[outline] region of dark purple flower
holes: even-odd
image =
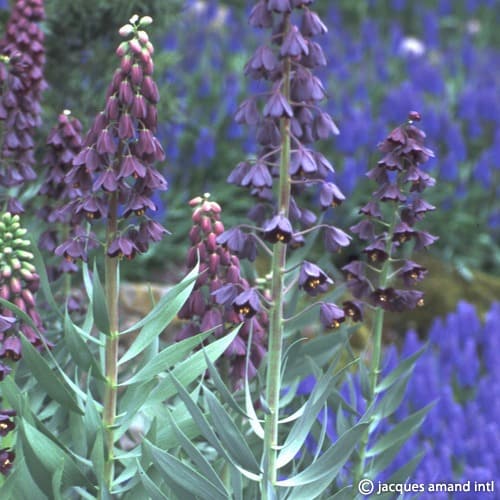
[[[273,22],[272,14],[270,10],[268,10],[265,0],[259,0],[256,5],[252,8],[249,19],[249,22],[251,26],[259,28],[268,28],[272,26]]]
[[[370,300],[373,306],[381,307],[386,310],[391,310],[391,304],[395,299],[397,297],[397,293],[395,289],[391,287],[388,288],[382,289],[378,288],[374,290],[370,295]]]
[[[320,320],[324,327],[331,329],[336,329],[340,327],[341,323],[345,321],[345,313],[343,309],[332,303],[323,303],[320,307]]]
[[[245,243],[248,238],[249,237],[238,228],[232,228],[226,231],[225,231],[219,235],[216,239],[217,243],[228,248],[231,252],[235,252],[237,254],[242,252],[244,248]]]
[[[317,35],[326,33],[328,31],[326,27],[319,17],[316,13],[308,9],[305,9],[303,14],[302,19],[300,30],[303,35],[307,37],[312,37]]]
[[[6,448],[2,448],[4,449],[0,449],[0,471],[3,475],[7,475],[10,471],[13,465],[15,459],[15,455],[14,451]]]
[[[13,361],[18,361],[22,356],[21,352],[22,348],[20,339],[15,335],[11,335],[7,337],[7,338],[3,340],[2,346],[0,348],[0,358],[5,358],[10,359]]]
[[[308,54],[308,45],[306,41],[296,26],[293,25],[284,37],[283,42],[280,49],[280,55],[283,57],[289,56],[293,57],[297,57]]]
[[[14,410],[0,410],[0,436],[5,436],[15,428],[15,422],[11,418],[17,414]]]
[[[263,109],[263,116],[266,117],[280,118],[284,116],[289,117],[293,117],[293,112],[291,107],[287,100],[281,93],[279,90],[275,90],[268,99]]]
[[[254,288],[250,288],[238,294],[233,300],[232,304],[234,311],[238,314],[246,318],[250,318],[259,312],[261,308],[259,296],[257,292]]]
[[[311,151],[303,147],[299,147],[297,151],[293,153],[291,157],[290,166],[289,170],[291,175],[296,176],[304,175],[305,176],[315,174],[318,170],[314,156]]]
[[[289,219],[282,215],[277,215],[265,224],[263,228],[263,233],[264,239],[272,243],[281,242],[286,244],[291,240],[293,233],[293,229]]]
[[[403,244],[409,240],[414,236],[415,232],[409,225],[404,222],[400,222],[395,228],[393,234],[393,240],[399,244]]]
[[[397,185],[393,184],[385,184],[377,191],[376,196],[382,201],[390,201],[402,203],[406,200],[406,196],[402,193]]]
[[[225,305],[232,302],[238,294],[238,289],[233,282],[227,284],[220,287],[210,294],[214,297],[217,303],[221,305]]]
[[[370,241],[375,238],[375,230],[374,225],[370,219],[364,219],[355,225],[350,227],[350,231],[357,235],[361,239]]]
[[[353,300],[343,301],[343,308],[345,315],[353,321],[358,322],[363,320],[363,303],[359,301]]]
[[[1,315],[0,316],[0,333],[4,333],[12,327],[16,321],[17,320],[13,317],[9,317]]]
[[[125,236],[118,236],[111,241],[107,250],[107,255],[111,257],[118,257],[120,258],[125,257],[129,259],[133,258],[137,251],[137,247],[130,239]]]
[[[351,237],[341,230],[333,226],[328,226],[323,229],[323,235],[325,247],[327,251],[333,252],[337,252],[350,244]]]
[[[436,242],[439,238],[428,233],[423,231],[415,231],[415,234],[414,232],[416,242],[415,246],[415,250],[419,250],[425,248],[426,248]]]
[[[3,364],[4,363],[0,363],[0,381],[4,380],[4,378],[10,374],[12,369],[8,366]]]
[[[326,292],[329,287],[334,281],[326,275],[318,266],[308,261],[304,261],[301,266],[299,276],[299,288],[304,289],[309,295],[314,296]]]
[[[427,269],[412,261],[407,260],[401,268],[399,269],[398,274],[404,281],[405,285],[409,286],[413,285],[417,282],[421,281],[427,273]]]
[[[374,242],[366,247],[363,251],[367,256],[371,263],[378,263],[385,262],[389,258],[389,254],[387,253],[385,239],[379,239]]]
[[[257,188],[272,187],[272,178],[267,165],[260,161],[258,161],[253,165],[252,165],[246,174],[241,180],[240,185],[242,186],[246,186],[250,185]]]
[[[341,268],[345,275],[346,280],[361,279],[365,277],[365,264],[358,260],[354,260]]]
[[[362,207],[359,211],[360,213],[376,218],[381,218],[382,216],[379,205],[378,205],[377,201],[372,200]]]
[[[336,207],[342,204],[345,199],[345,197],[338,187],[334,183],[326,182],[322,184],[320,192],[320,204],[323,209],[327,209],[329,207]]]

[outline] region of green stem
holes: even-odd
[[[110,330],[106,336],[105,353],[105,370],[106,382],[104,398],[103,419],[105,434],[105,458],[104,481],[107,488],[111,489],[114,477],[114,427],[116,415],[117,399],[118,344],[119,340],[118,307],[118,291],[119,287],[118,270],[118,259],[105,255],[105,290]],[[117,233],[117,225],[118,201],[116,193],[111,193],[110,198],[106,236],[107,248]]]
[[[264,430],[264,477],[261,491],[263,500],[268,500],[268,486],[276,484],[277,474],[276,465],[278,437],[279,404],[281,385],[281,370],[283,343],[284,278],[285,273],[287,248],[285,244],[278,242],[273,246],[272,269],[272,280],[271,287],[272,303],[270,314],[267,379],[266,384],[266,400],[270,413],[266,415]],[[280,124],[282,143],[281,147],[278,204],[278,212],[287,217],[289,213],[291,181],[289,174],[290,154],[290,118],[281,118]],[[290,58],[285,58],[284,63],[283,86],[282,93],[286,99],[290,100],[290,77],[291,67]],[[289,28],[289,15],[285,15],[285,33]]]
[[[374,401],[376,396],[375,392],[379,374],[382,348],[382,337],[384,321],[384,308],[377,307],[375,313],[373,328],[372,354],[370,366],[369,381],[370,389],[365,407],[370,408]],[[365,467],[366,456],[368,440],[372,429],[368,426],[364,433],[360,442],[359,457],[358,466],[355,473],[354,482],[355,486],[363,478]],[[391,268],[391,262],[388,258],[384,263],[382,267],[379,279],[379,288],[384,289],[387,287]],[[392,240],[397,218],[398,211],[395,209],[388,231],[385,250],[388,255],[391,255]]]

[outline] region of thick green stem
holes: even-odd
[[[285,244],[279,242],[274,245],[272,261],[272,282],[271,286],[272,302],[270,313],[269,340],[268,345],[268,362],[266,388],[266,399],[269,409],[269,413],[265,419],[264,452],[264,482],[262,486],[262,496],[263,500],[268,500],[268,485],[274,485],[277,478],[276,462],[278,441],[279,404],[281,385],[281,370],[283,343],[284,273],[285,275],[287,248]],[[289,175],[290,153],[290,118],[282,118],[280,123],[282,142],[281,148],[278,203],[278,212],[288,218],[290,200],[291,180]],[[290,97],[290,59],[286,58],[284,62],[283,87],[282,92],[287,101]],[[285,17],[285,25],[288,30],[289,16]]]
[[[382,347],[382,337],[384,321],[384,308],[378,307],[375,313],[373,328],[372,353],[370,366],[369,381],[369,392],[366,407],[369,408],[373,403],[376,396],[375,392],[380,371],[380,366]],[[367,427],[360,442],[359,457],[358,466],[356,470],[354,480],[356,485],[363,477],[366,457],[367,446],[371,429]],[[391,267],[390,258],[384,262],[380,273],[379,284],[379,288],[385,289],[388,283]],[[397,211],[395,210],[393,216],[388,232],[385,250],[388,255],[391,255],[392,241],[394,230],[397,220]]]
[[[110,330],[106,336],[105,353],[105,368],[106,384],[104,397],[103,420],[105,432],[105,484],[107,488],[111,489],[114,477],[114,427],[116,415],[117,399],[118,344],[119,340],[118,307],[118,293],[119,289],[118,268],[118,259],[105,255],[105,290]],[[118,202],[116,193],[111,193],[110,198],[106,238],[108,247],[117,232],[117,218]]]

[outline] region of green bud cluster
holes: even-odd
[[[42,328],[41,319],[37,311],[34,296],[39,287],[39,277],[33,264],[34,254],[29,250],[31,242],[26,238],[27,230],[21,226],[19,215],[6,212],[0,216],[0,298],[11,303],[28,315],[32,320],[39,332]],[[0,335],[0,359],[8,358],[15,361],[21,357],[20,348],[20,343],[17,333],[20,329],[25,337],[34,345],[38,347],[42,346],[42,342],[36,330],[18,318],[15,323],[11,323],[15,315],[8,307],[0,305],[0,319],[2,319],[3,330]]]
[[[2,215],[0,219],[0,283],[2,284],[17,274],[19,278],[29,281],[33,280],[36,275],[35,267],[32,262],[34,255],[29,251],[30,241],[24,237],[27,233],[27,230],[21,226],[19,215],[13,215],[7,212]]]

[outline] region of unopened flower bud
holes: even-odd
[[[223,233],[224,231],[224,226],[222,222],[220,221],[215,221],[213,225],[213,231],[217,236]]]
[[[119,32],[120,36],[125,37],[129,35],[134,32],[134,27],[129,24],[126,24],[119,29]]]
[[[139,27],[143,27],[152,24],[153,20],[151,16],[144,16],[140,18],[138,25]]]
[[[141,30],[139,30],[137,34],[139,40],[142,44],[146,44],[149,40],[149,36],[148,35],[145,31]]]
[[[116,54],[120,57],[126,56],[124,55],[127,54],[130,43],[129,41],[125,41],[121,43],[116,50]]]
[[[13,258],[12,260],[11,258],[10,264],[15,271],[20,270],[22,266],[21,267],[21,262],[19,259],[15,258]]]
[[[141,53],[142,49],[141,45],[137,39],[132,39],[131,41],[130,39],[129,45],[131,49],[134,53],[139,55]]]
[[[16,295],[21,293],[22,289],[22,287],[21,283],[19,279],[15,277],[12,277],[10,280],[10,288],[12,293]]]
[[[212,228],[212,226],[210,218],[206,216],[201,217],[201,221],[200,226],[204,233],[207,234],[211,232]]]

